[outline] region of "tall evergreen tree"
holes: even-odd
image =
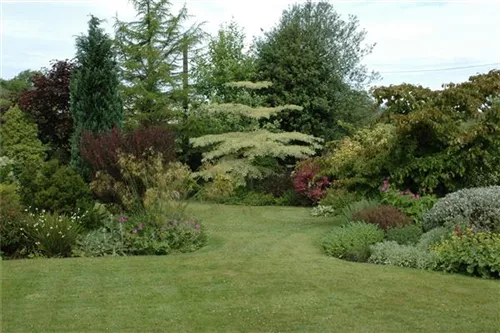
[[[132,114],[145,114],[164,113],[173,101],[179,102],[184,95],[182,83],[182,57],[184,48],[195,44],[199,41],[201,34],[200,26],[196,24],[186,29],[182,26],[189,17],[185,5],[177,14],[171,13],[171,0],[131,0],[137,12],[137,20],[130,22],[123,22],[116,19],[116,44],[120,61],[126,110]]]
[[[279,117],[283,131],[297,131],[320,136],[328,140],[337,138],[341,130],[338,125],[339,120],[355,123],[362,121],[370,112],[370,102],[369,95],[361,89],[373,77],[361,63],[362,58],[371,52],[373,45],[364,44],[366,32],[360,29],[358,21],[354,16],[344,21],[330,3],[324,1],[316,2],[309,1],[292,6],[283,12],[280,23],[256,42],[258,79],[272,82],[273,86],[265,92],[269,105],[296,104],[305,108],[300,112],[294,111],[281,113]]]
[[[218,102],[234,102],[238,99],[234,95],[241,92],[225,85],[227,82],[244,81],[251,80],[255,74],[254,58],[245,52],[245,36],[244,31],[236,22],[232,21],[227,24],[222,25],[216,35],[209,37],[208,44],[205,52],[197,57],[195,61],[194,77],[196,93],[203,98]]]
[[[122,102],[119,91],[119,81],[117,64],[114,58],[114,53],[112,47],[112,41],[100,26],[100,20],[92,15],[89,24],[88,36],[79,36],[76,41],[77,53],[77,67],[71,79],[71,96],[70,107],[74,124],[74,131],[72,142],[71,160],[73,165],[83,173],[84,168],[80,156],[79,146],[82,130],[97,133],[110,130],[115,126],[121,127],[123,118],[123,111]]]

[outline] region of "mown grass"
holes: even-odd
[[[1,332],[229,332],[500,332],[500,282],[408,269],[347,262],[327,257],[322,252],[320,245],[323,234],[335,225],[331,219],[311,218],[306,209],[277,207],[254,207],[207,205],[196,204],[189,207],[192,213],[203,218],[210,235],[209,244],[199,252],[156,257],[49,259],[2,261]]]

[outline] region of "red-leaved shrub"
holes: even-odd
[[[377,224],[381,229],[386,230],[396,227],[399,227],[411,224],[413,219],[411,218],[393,206],[387,205],[381,205],[376,207],[364,209],[354,214],[352,218],[355,221],[363,221],[369,223]]]
[[[320,165],[316,161],[312,160],[308,160],[299,164],[296,169],[293,175],[293,185],[296,191],[300,194],[305,196],[315,203],[322,199],[326,195],[326,191],[328,187],[329,182],[327,177],[322,177],[318,179],[317,175],[320,170]]]
[[[106,133],[94,134],[90,132],[86,132],[82,133],[80,151],[82,157],[88,164],[92,171],[93,175],[98,171],[103,171],[110,175],[118,181],[121,176],[118,166],[118,152],[129,154],[141,159],[150,148],[157,153],[161,153],[165,163],[175,160],[175,136],[173,130],[167,127],[151,126],[145,127],[143,126],[136,129],[124,132],[116,128]]]

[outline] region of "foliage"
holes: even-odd
[[[20,197],[18,193],[18,188],[16,184],[10,184],[0,183],[0,243],[2,256],[9,256],[13,257],[26,255],[32,252],[30,249],[32,247],[26,239],[22,231],[25,221],[28,217],[23,211],[20,201]]]
[[[124,246],[122,234],[118,228],[102,227],[80,235],[77,239],[76,244],[72,252],[73,256],[80,257],[92,257],[115,256],[125,255],[126,252]]]
[[[391,178],[401,187],[408,187],[413,190],[422,189],[441,195],[463,188],[498,184],[500,147],[498,138],[499,134],[500,105],[493,97],[497,96],[500,88],[500,71],[494,70],[486,74],[471,76],[468,81],[458,84],[443,85],[443,89],[420,94],[414,93],[418,90],[411,86],[385,88],[384,100],[400,98],[400,104],[406,103],[412,111],[402,114],[396,105],[390,102],[383,115],[397,127],[397,142],[390,155]],[[412,95],[411,99],[403,97]],[[406,91],[403,95],[401,89]]]
[[[52,214],[42,211],[41,213],[31,214],[31,219],[28,219],[23,231],[26,238],[32,243],[36,245],[36,251],[44,255],[51,257],[66,257],[71,255],[72,249],[76,243],[76,240],[82,229],[80,222],[80,216],[75,214],[68,216],[56,214]]]
[[[0,147],[1,154],[15,161],[16,166],[21,167],[26,164],[31,163],[39,164],[44,161],[46,149],[37,137],[37,126],[29,118],[26,114],[21,111],[17,105],[9,109],[2,117],[3,124],[0,129],[1,140]]]
[[[408,225],[412,223],[411,219],[406,215],[393,206],[387,205],[381,205],[377,207],[369,208],[360,211],[356,213],[352,217],[354,221],[362,221],[378,225],[381,229],[386,230],[396,227],[402,227]]]
[[[170,251],[191,252],[197,250],[206,244],[207,237],[203,227],[200,221],[196,219],[179,216],[172,218],[167,212],[160,210],[149,210],[145,214],[129,219],[124,219],[124,224],[125,228],[124,239],[125,245],[128,253],[135,255],[164,255],[170,253]]]
[[[84,209],[88,208],[91,201],[91,196],[89,188],[80,175],[72,168],[66,165],[62,165],[56,160],[52,160],[41,164],[31,164],[24,169],[20,175],[19,180],[21,185],[20,192],[22,201],[25,206],[63,214],[72,214],[79,208]]]
[[[237,180],[238,184],[244,185],[246,179],[261,179],[274,173],[273,168],[260,163],[262,160],[267,158],[284,160],[288,158],[303,159],[315,154],[315,150],[320,148],[320,140],[311,136],[299,133],[274,133],[264,130],[249,132],[236,132],[214,135],[208,135],[198,138],[190,139],[194,147],[209,147],[216,146],[216,148],[203,154],[203,161],[206,165],[198,174],[202,177],[207,180],[213,179],[215,175],[219,173],[228,174],[232,176]],[[303,145],[294,144],[299,141]]]
[[[195,24],[187,28],[182,26],[188,21],[189,17],[186,7],[182,7],[177,14],[171,11],[172,2],[168,0],[133,0],[132,3],[137,13],[135,20],[130,22],[124,22],[116,19],[115,26],[116,46],[121,68],[121,74],[124,83],[122,87],[125,103],[125,108],[130,115],[139,114],[146,114],[165,113],[168,106],[176,99],[182,85],[182,75],[179,60],[182,56],[184,48],[191,48],[198,42],[201,36],[201,31],[199,25]]]
[[[9,184],[14,183],[17,181],[15,173],[15,161],[12,159],[5,156],[0,156],[0,183],[7,183]]]
[[[247,192],[243,199],[241,203],[242,204],[246,206],[271,206],[276,204],[276,199],[272,194],[268,193],[263,193],[254,191],[250,191],[248,192]]]
[[[119,153],[128,154],[132,155],[137,158],[141,158],[145,152],[151,149],[155,152],[161,154],[164,162],[167,163],[175,160],[175,136],[173,131],[169,127],[153,126],[141,126],[127,131],[121,131],[115,126],[111,131],[94,134],[88,131],[83,131],[80,151],[83,159],[89,166],[93,174],[99,171],[105,172],[118,180],[121,179],[119,166],[118,165]]]
[[[234,195],[237,185],[233,178],[231,176],[224,174],[216,174],[212,182],[205,185],[200,193],[200,197],[209,201],[218,202],[225,202]]]
[[[409,189],[400,192],[390,187],[388,180],[386,180],[381,188],[381,203],[395,206],[407,215],[414,218],[415,222],[420,223],[423,214],[430,210],[437,201],[437,198],[433,195],[420,195],[412,193]]]
[[[319,205],[326,206],[330,206],[334,209],[340,209],[348,205],[360,200],[361,198],[357,193],[351,192],[341,188],[330,188],[326,190],[326,195],[319,201]]]
[[[379,186],[380,179],[390,174],[387,166],[388,156],[394,143],[395,127],[390,124],[377,124],[372,127],[363,128],[357,131],[351,136],[345,138],[337,142],[331,143],[329,149],[323,157],[323,169],[322,173],[332,178],[332,187],[346,188],[353,191],[372,193]]]
[[[412,224],[409,225],[391,228],[386,231],[386,236],[387,240],[396,242],[401,245],[413,245],[419,242],[423,232],[420,226]]]
[[[314,207],[313,207],[311,211],[311,215],[317,217],[326,217],[335,215],[337,211],[336,210],[333,206],[327,206],[319,205]]]
[[[119,92],[119,81],[117,64],[114,59],[113,42],[100,26],[101,21],[92,15],[91,17],[87,36],[79,36],[76,43],[77,51],[77,66],[71,80],[71,99],[70,108],[74,124],[74,131],[72,139],[71,163],[81,174],[86,175],[86,167],[82,162],[80,152],[80,142],[82,131],[97,133],[110,130],[116,126],[121,127],[123,116],[122,101]]]
[[[307,160],[300,163],[296,166],[296,169],[293,175],[293,184],[296,191],[300,194],[305,196],[309,199],[314,203],[316,203],[322,199],[326,194],[327,189],[329,182],[327,177],[323,177],[319,178],[318,174],[320,170],[320,165],[314,160]]]
[[[464,232],[458,232],[449,239],[443,241],[432,248],[438,255],[439,259],[439,268],[447,272],[464,273],[470,275],[476,275],[485,278],[500,278],[500,255],[500,233],[485,232],[473,233],[470,228]]]
[[[80,214],[79,209],[76,213],[80,215],[81,225],[87,230],[95,230],[99,229],[108,224],[108,221],[112,220],[112,215],[103,203],[95,202],[94,206]]]
[[[353,261],[366,261],[370,255],[370,245],[383,241],[384,236],[384,232],[375,225],[361,222],[350,222],[347,224],[333,229],[325,238],[323,242],[323,247],[326,254],[332,256],[343,259]]]
[[[380,203],[376,201],[372,200],[363,199],[358,201],[357,201],[347,205],[340,210],[340,218],[345,222],[353,221],[354,217],[358,212],[369,209],[375,208],[380,206]]]
[[[65,155],[69,155],[70,149],[70,138],[73,131],[73,123],[70,111],[70,80],[76,64],[70,60],[52,61],[51,67],[43,72],[35,73],[31,78],[33,88],[25,90],[19,95],[19,105],[22,110],[28,113],[38,126],[38,134],[41,141],[46,144],[54,151],[58,151]]]
[[[256,48],[258,80],[272,81],[274,85],[265,92],[269,105],[293,104],[303,106],[304,112],[290,111],[277,115],[283,131],[295,131],[317,136],[330,140],[342,136],[342,130],[336,121],[343,120],[352,123],[360,123],[369,116],[370,110],[370,102],[366,94],[350,87],[360,88],[372,77],[361,63],[362,59],[372,51],[373,45],[364,45],[366,32],[359,29],[359,22],[353,15],[344,21],[330,3],[324,1],[316,2],[309,1],[304,3],[296,4],[284,11],[278,24],[257,41]]]
[[[224,102],[235,102],[242,93],[225,83],[230,82],[249,80],[255,75],[255,70],[252,58],[244,52],[245,35],[242,28],[236,22],[232,21],[227,24],[222,25],[216,35],[209,37],[207,51],[203,54],[198,56],[195,60],[195,68],[194,73],[195,87],[196,93],[203,97],[219,103]]]
[[[449,194],[443,198],[439,199],[432,209],[423,216],[422,223],[423,229],[427,231],[440,226],[452,226],[456,221],[465,220],[474,231],[487,231],[500,232],[500,186],[492,186],[490,187],[465,189],[455,192]]]
[[[411,245],[401,245],[394,241],[385,241],[371,246],[370,248],[371,254],[368,261],[372,263],[386,265],[424,269],[434,270],[437,266],[437,256],[436,254]]]
[[[119,177],[116,178],[104,172],[97,172],[95,179],[91,183],[91,188],[94,194],[106,201],[119,204],[124,209],[128,211],[142,210],[144,208],[150,208],[158,205],[161,207],[180,204],[179,199],[186,199],[187,195],[194,189],[196,185],[194,180],[188,167],[179,163],[165,163],[161,154],[149,150],[138,158],[135,155],[119,153],[118,158],[118,168],[120,172]]]
[[[19,103],[19,99],[20,95],[28,89],[33,88],[32,76],[38,73],[30,70],[24,70],[11,79],[9,80],[4,79],[0,79],[0,115],[2,115],[11,107]]]
[[[452,232],[449,228],[441,227],[436,228],[432,229],[422,235],[417,245],[420,248],[427,251],[434,245],[440,243],[442,240],[447,239],[452,236]]]

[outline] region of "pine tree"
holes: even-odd
[[[88,36],[81,36],[77,38],[77,68],[71,79],[71,96],[70,109],[73,117],[74,127],[71,156],[72,163],[80,172],[84,172],[79,150],[81,131],[88,131],[95,133],[107,131],[116,126],[121,127],[123,118],[123,111],[122,102],[119,92],[118,68],[114,58],[112,47],[112,41],[103,29],[99,27],[101,21],[93,15],[89,22]]]
[[[165,112],[166,108],[174,101],[180,100],[184,95],[182,84],[182,58],[184,47],[196,44],[201,36],[199,25],[194,25],[186,29],[182,26],[189,17],[185,5],[176,15],[171,12],[171,2],[167,0],[132,0],[134,6],[137,11],[137,20],[132,22],[123,22],[116,19],[116,42],[124,84],[123,88],[126,110],[132,114],[151,114]]]
[[[13,105],[2,117],[2,125],[0,128],[0,150],[1,156],[5,156],[15,161],[16,167],[20,167],[30,163],[34,163],[39,165],[44,161],[46,149],[37,136],[37,125],[30,119],[28,115],[21,111],[19,107]]]
[[[276,127],[268,124],[266,128],[258,126],[247,132],[234,132],[204,136],[190,139],[192,147],[209,149],[203,155],[203,167],[197,174],[206,180],[212,180],[218,175],[229,175],[239,185],[245,185],[246,181],[254,179],[261,179],[274,173],[277,163],[294,159],[304,159],[314,155],[321,146],[322,140],[313,136],[295,132],[279,132]],[[294,105],[288,105],[274,108],[258,107],[252,107],[240,104],[216,104],[210,107],[211,112],[231,112],[253,120],[257,120],[267,118],[283,110],[291,109],[301,111],[301,107]],[[253,90],[265,88],[270,86],[270,82],[235,82],[226,85],[228,86],[244,88]]]

